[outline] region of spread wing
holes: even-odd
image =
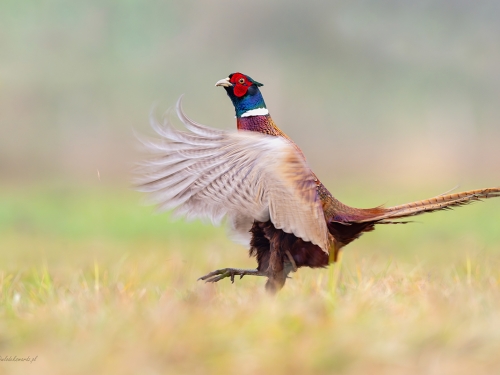
[[[208,218],[217,224],[226,216],[233,230],[249,237],[248,231],[254,220],[263,221],[271,220],[275,227],[317,245],[328,253],[328,232],[321,203],[317,194],[315,178],[304,159],[290,142],[282,138],[246,131],[227,131],[210,128],[196,123],[184,115],[180,98],[177,104],[177,115],[190,132],[180,131],[170,126],[166,119],[162,125],[152,116],[150,125],[161,136],[160,140],[143,142],[154,156],[140,166],[139,190],[150,194],[151,199],[162,210],[175,209],[175,213],[191,218]]]

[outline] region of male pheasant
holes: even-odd
[[[373,230],[376,224],[392,223],[397,219],[459,206],[483,199],[500,196],[500,188],[489,188],[439,196],[429,199],[387,208],[379,207],[364,209],[350,207],[336,200],[310,169],[300,148],[277,127],[270,116],[259,88],[262,84],[241,73],[234,73],[216,83],[225,89],[235,108],[238,132],[210,128],[194,122],[183,113],[180,98],[176,107],[178,117],[190,132],[178,131],[169,125],[167,119],[163,125],[151,118],[152,127],[163,139],[159,142],[146,142],[147,147],[157,155],[144,164],[139,189],[150,194],[161,210],[176,208],[176,213],[192,218],[210,218],[215,224],[226,218],[234,239],[250,247],[250,255],[257,258],[257,268],[252,270],[231,268],[219,269],[199,278],[208,282],[216,282],[228,276],[234,282],[234,276],[254,275],[267,277],[266,289],[274,293],[282,288],[289,273],[301,267],[325,267],[336,260],[341,249],[364,233]]]

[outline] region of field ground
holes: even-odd
[[[227,279],[214,286],[196,282],[197,277],[220,267],[255,267],[244,248],[229,241],[223,228],[171,220],[169,215],[152,215],[152,208],[139,205],[140,196],[132,192],[107,188],[74,189],[66,187],[6,188],[1,189],[0,211],[0,357],[37,357],[33,363],[0,361],[0,372],[10,374],[271,374],[493,374],[500,369],[500,199],[418,218],[415,224],[381,227],[347,247],[341,263],[324,270],[299,270],[274,299],[263,292],[264,279],[246,277],[232,285]],[[384,195],[370,196],[360,203],[354,200],[357,192],[344,193],[346,204],[378,204]],[[426,197],[421,191],[412,191],[393,204]]]

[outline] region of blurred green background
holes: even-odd
[[[386,373],[468,373],[498,369],[500,264],[499,203],[494,201],[416,219],[423,224],[381,227],[346,248],[343,264],[326,270],[299,270],[276,300],[265,299],[262,280],[247,278],[214,286],[195,282],[197,277],[220,267],[255,267],[244,248],[228,241],[223,228],[172,220],[168,214],[153,216],[153,208],[141,206],[141,195],[131,190],[131,169],[142,156],[132,132],[151,134],[148,123],[149,110],[156,101],[159,112],[171,107],[182,93],[186,113],[198,122],[223,129],[235,128],[234,111],[224,91],[213,83],[238,70],[265,84],[262,91],[275,123],[299,144],[318,176],[338,199],[351,206],[393,205],[437,195],[459,184],[463,190],[500,185],[500,4],[496,1],[469,2],[463,1],[231,1],[1,0],[0,15],[0,355],[38,355],[36,374],[141,373],[203,374],[212,372],[273,374]],[[0,362],[0,373],[25,374],[28,364]]]

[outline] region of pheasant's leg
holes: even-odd
[[[287,274],[285,274],[284,270],[279,271],[281,272],[277,272],[270,276],[268,276],[268,280],[265,285],[266,290],[272,294],[274,294],[281,290],[286,282]]]
[[[271,242],[270,250],[271,254],[269,260],[269,264],[267,272],[268,280],[265,286],[267,291],[274,294],[280,290],[284,285],[286,281],[286,276],[284,268],[284,261],[282,257],[278,247]]]
[[[289,250],[286,250],[286,254],[290,263],[292,267],[292,271],[295,272],[299,269],[297,267],[295,261]],[[287,274],[289,273],[288,271]]]
[[[237,274],[241,278],[246,275],[263,276],[267,276],[267,274],[257,270],[249,269],[223,268],[223,269],[216,270],[212,272],[199,278],[198,280],[202,280],[206,282],[217,282],[225,278],[230,277],[232,283],[234,283],[234,278]]]

